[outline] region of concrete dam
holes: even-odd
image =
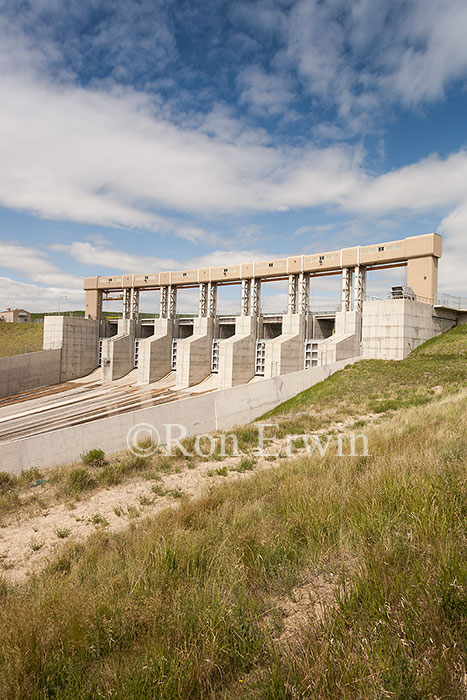
[[[466,319],[467,311],[437,304],[437,272],[442,250],[442,237],[434,233],[389,242],[259,262],[168,272],[133,273],[85,278],[85,317],[49,316],[44,319],[44,351],[0,360],[0,469],[17,472],[34,466],[48,467],[78,459],[81,453],[96,446],[110,453],[124,447],[127,433],[135,424],[183,424],[189,434],[225,429],[254,419],[281,402],[360,358],[403,359],[420,343]],[[340,309],[329,314],[313,311],[309,282],[330,276],[340,276]],[[367,274],[396,267],[406,267],[406,284],[390,289],[387,299],[371,300],[366,297]],[[262,285],[276,281],[287,282],[287,312],[280,314],[263,314],[261,300]],[[229,316],[219,315],[217,305],[219,289],[225,285],[238,287],[238,312]],[[177,293],[183,289],[197,290],[198,315],[183,318],[177,311]],[[159,292],[159,314],[152,319],[143,318],[140,313],[141,298],[147,291]],[[107,300],[122,301],[121,318],[108,320],[102,313]]]

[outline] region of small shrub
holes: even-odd
[[[43,544],[42,542],[39,542],[35,540],[31,540],[30,545],[31,549],[35,552],[40,550],[42,548]]]
[[[87,452],[81,455],[81,459],[82,463],[88,466],[95,467],[100,467],[104,466],[105,462],[105,454],[103,450],[99,449],[92,449]]]
[[[76,467],[71,470],[68,475],[65,486],[71,493],[77,494],[95,487],[96,486],[96,482],[93,476],[88,469],[81,467]]]
[[[121,507],[117,506],[116,505],[113,509],[114,514],[118,517],[121,517],[123,513],[123,509]]]
[[[95,513],[90,519],[89,517],[89,521],[93,524],[98,527],[107,527],[109,524],[108,520],[105,517],[98,513]]]
[[[70,534],[71,533],[70,529],[66,528],[57,528],[55,531],[56,536],[61,539],[63,539],[67,538]]]
[[[9,473],[5,472],[0,472],[0,492],[6,493],[8,491],[12,490],[17,484],[17,478],[13,475]]]
[[[155,499],[148,496],[143,494],[142,493],[139,497],[139,499],[140,505],[145,506],[149,506],[153,504]]]
[[[215,471],[216,474],[220,476],[227,476],[228,470],[226,466],[222,466],[224,467],[217,468]]]
[[[161,477],[155,472],[153,471],[149,471],[142,474],[142,478],[149,481],[153,480],[154,481],[161,481]]]
[[[183,496],[183,491],[179,488],[175,488],[167,491],[167,495],[168,495],[175,499],[180,498]]]
[[[250,471],[254,469],[255,465],[254,461],[248,458],[243,458],[240,463],[240,464],[237,469],[237,471],[242,472]]]

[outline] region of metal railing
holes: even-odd
[[[177,360],[177,339],[173,339],[172,341],[171,354],[171,370],[174,371],[176,370]]]
[[[219,369],[219,339],[215,339],[212,341],[211,362],[211,373],[218,373]]]
[[[318,357],[318,342],[311,340],[305,340],[304,365],[304,369],[308,369],[319,365]]]
[[[465,297],[456,296],[443,293],[438,295],[437,304],[445,307],[459,310],[463,309],[467,309],[467,298]]]
[[[134,367],[136,368],[138,367],[139,359],[139,345],[140,339],[135,339],[134,342]]]
[[[265,368],[265,352],[266,342],[263,340],[256,340],[255,357],[255,376],[264,376]]]

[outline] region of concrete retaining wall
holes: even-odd
[[[158,430],[164,443],[165,424],[183,424],[190,435],[227,429],[252,421],[289,398],[323,380],[335,372],[361,358],[354,358],[323,367],[317,367],[220,391],[178,400],[167,404],[141,409],[24,439],[0,443],[0,470],[17,473],[34,466],[41,468],[52,467],[79,459],[81,453],[93,448],[101,448],[108,454],[126,447],[126,440],[129,429],[141,423],[150,424]]]
[[[36,387],[46,386],[60,382],[60,364],[61,350],[44,350],[37,352],[23,354],[4,358],[0,358],[0,397],[7,396],[29,390]]]
[[[97,367],[98,357],[98,344],[99,322],[79,317],[53,316],[45,316],[44,321],[44,339],[43,346],[44,350],[54,349],[61,349],[61,368],[60,381],[66,381],[80,377],[90,373]]]
[[[365,358],[402,360],[415,348],[441,331],[434,328],[433,319],[433,309],[431,305],[407,299],[393,299],[377,301],[365,301],[363,308],[363,328],[362,332],[363,354]]]

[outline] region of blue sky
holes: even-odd
[[[13,305],[41,311],[83,307],[82,277],[113,272],[156,271],[325,250],[438,230],[444,237],[444,255],[440,265],[440,290],[467,297],[465,266],[467,218],[467,3],[463,0],[265,0],[258,1],[102,0],[0,0],[0,308]],[[283,307],[285,290],[271,284],[268,305]],[[325,302],[333,288],[332,280],[312,291]],[[374,292],[384,292],[389,279],[372,281]]]

